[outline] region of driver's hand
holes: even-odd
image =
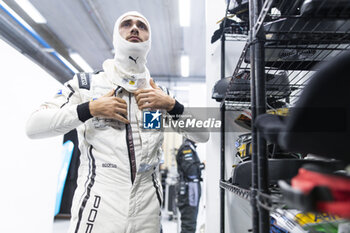
[[[111,119],[115,119],[126,124],[127,124],[131,123],[127,119],[127,105],[126,101],[118,97],[114,97],[114,90],[113,90],[101,97],[96,100],[90,102],[89,105],[90,112],[92,116],[106,118]]]
[[[152,88],[153,89],[142,89],[138,90],[134,93],[138,107],[141,110],[148,108],[152,110],[159,109],[164,109],[168,111],[170,111],[174,108],[175,104],[175,99],[174,99],[165,93],[154,83],[153,79],[150,79],[150,84]]]

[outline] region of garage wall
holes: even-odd
[[[0,204],[1,208],[0,217],[1,221],[0,228],[0,232],[23,233],[47,233],[52,231],[53,218],[58,170],[61,164],[61,153],[62,137],[58,137],[40,140],[30,140],[25,133],[25,123],[31,112],[35,109],[46,99],[51,97],[56,93],[60,86],[58,82],[47,73],[20,53],[0,39],[0,57],[2,86],[0,86],[1,112],[0,116],[1,128],[0,177],[1,190],[0,195]]]
[[[215,107],[219,108],[220,104],[211,98],[211,91],[216,82],[221,78],[220,73],[221,44],[220,40],[211,45],[210,41],[213,34],[220,26],[215,23],[225,16],[226,5],[224,0],[206,0],[206,22],[207,26],[206,41],[206,71],[207,99],[207,105],[210,107]],[[220,191],[219,187],[220,173],[220,133],[212,133],[210,140],[207,144],[207,167],[206,171],[207,187],[206,193],[207,197],[206,203],[207,213],[206,222],[211,224],[206,225],[206,232],[220,232]],[[230,193],[226,192],[225,199],[225,233],[240,233],[247,232],[250,227],[251,223],[250,215],[251,209],[248,202]],[[225,116],[226,130],[226,156],[225,160],[226,164],[226,179],[230,178],[232,171],[232,165],[234,162],[234,152],[235,154],[234,142],[237,136],[243,132],[232,123],[238,112],[227,112]],[[232,42],[226,42],[225,67],[225,76],[231,76],[244,46],[244,42]]]

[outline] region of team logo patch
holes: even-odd
[[[157,111],[144,111],[143,114],[143,128],[146,129],[160,129],[161,127],[161,114],[158,109]]]
[[[59,91],[58,89],[57,95],[62,95],[62,89],[60,89]]]

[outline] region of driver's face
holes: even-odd
[[[121,21],[119,28],[119,32],[121,36],[121,37],[130,42],[137,43],[147,41],[149,38],[149,30],[146,22],[143,18],[136,16],[125,16]]]

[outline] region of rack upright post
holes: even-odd
[[[251,129],[252,137],[252,163],[251,170],[252,168],[251,195],[251,199],[250,199],[252,210],[252,227],[253,233],[259,233],[259,215],[256,198],[257,194],[258,186],[258,167],[257,144],[257,135],[256,128],[253,123]],[[255,23],[254,18],[254,7],[253,0],[249,0],[249,21],[250,23],[249,28],[250,58],[251,64],[250,62],[250,67],[251,73],[250,71],[251,101],[251,119],[254,123],[256,115],[256,99],[255,92],[256,94],[255,76],[255,72],[253,72],[255,69],[255,61],[254,59],[255,55],[255,51],[253,41],[253,35],[252,31],[254,27]]]
[[[225,179],[225,107],[226,109],[224,100],[221,104],[220,115],[221,113],[221,138],[220,169],[220,181],[224,181]],[[220,233],[225,233],[225,190],[222,188],[220,188]],[[223,34],[221,38],[221,79],[225,79],[225,27],[223,30]],[[225,17],[224,21],[224,25],[225,25],[226,19]]]
[[[253,38],[254,56],[254,70],[251,69],[251,73],[254,73],[255,91],[254,96],[256,99],[256,116],[266,113],[266,104],[265,81],[265,52],[264,47],[265,35],[263,31],[263,27],[261,27],[259,31],[254,31],[257,29],[254,27],[252,33],[257,36]],[[257,152],[258,162],[258,193],[257,198],[259,198],[259,193],[268,193],[268,171],[267,167],[268,165],[266,149],[267,150],[266,142],[260,134],[259,130],[257,130],[256,139]],[[259,233],[267,233],[270,231],[269,220],[269,211],[263,208],[258,205],[259,217]],[[253,15],[254,21],[254,25],[257,23],[259,16],[260,11],[262,10],[263,2],[262,0],[253,0],[253,7],[254,11]]]

